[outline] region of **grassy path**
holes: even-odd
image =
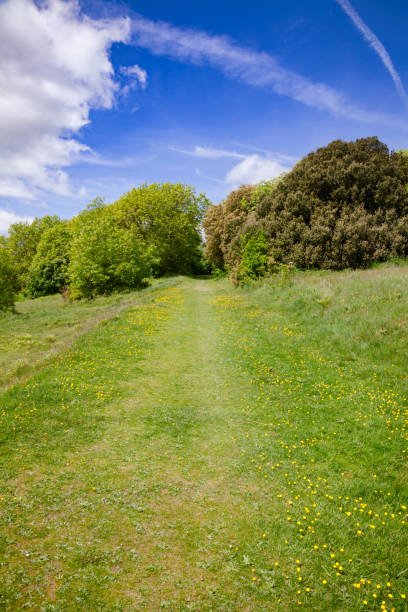
[[[162,609],[241,609],[250,603],[253,594],[237,591],[234,573],[224,571],[232,547],[236,542],[236,522],[246,521],[236,446],[233,435],[238,389],[222,347],[220,323],[216,319],[210,302],[214,288],[211,283],[184,281],[180,289],[163,290],[154,300],[160,309],[153,323],[132,336],[133,327],[116,322],[95,333],[57,366],[22,388],[17,387],[6,397],[19,417],[4,436],[2,461],[8,480],[3,502],[3,553],[2,609],[155,610]],[[54,406],[60,403],[65,409],[60,423]],[[145,321],[147,312],[142,309],[132,321]],[[66,379],[62,394],[58,388],[61,376]],[[130,342],[129,354],[122,348]],[[119,324],[121,336],[114,338]]]
[[[406,579],[404,553],[406,546],[406,481],[401,457],[407,442],[399,401],[405,391],[391,385],[393,375],[379,371],[384,383],[377,384],[368,359],[353,363],[353,376],[339,353],[329,360],[325,356],[323,327],[315,338],[299,315],[272,302],[263,310],[265,295],[236,293],[224,282],[183,280],[170,281],[135,299],[130,309],[88,333],[69,351],[30,380],[7,391],[1,396],[0,465],[3,487],[0,493],[0,609],[119,611],[148,610],[253,611],[306,609],[311,610],[405,609]],[[390,400],[390,415],[376,408]],[[336,400],[336,414],[327,418]]]

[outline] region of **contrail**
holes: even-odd
[[[408,102],[408,97],[398,73],[395,69],[389,54],[382,43],[362,19],[348,0],[335,0],[350,18],[356,27],[362,34],[365,39],[378,55],[391,76],[392,79],[398,92],[405,101]]]
[[[180,28],[165,22],[155,22],[138,15],[132,20],[132,43],[136,46],[147,49],[154,54],[197,65],[209,65],[218,69],[227,76],[257,87],[269,88],[277,94],[288,96],[311,107],[329,111],[336,115],[349,117],[361,121],[374,122],[386,120],[380,113],[366,111],[351,103],[338,91],[322,83],[314,81],[294,71],[281,66],[277,58],[265,52],[256,51],[242,46],[226,36],[210,34],[204,31]]]

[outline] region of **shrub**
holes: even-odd
[[[268,254],[269,249],[269,245],[266,240],[262,231],[256,232],[249,232],[241,237],[241,246],[240,261],[233,274],[233,278],[234,282],[238,283],[253,279],[256,279],[266,274],[270,265],[270,258]]]
[[[210,206],[207,211],[203,223],[203,228],[206,236],[205,255],[208,259],[216,268],[223,269],[225,264],[224,261],[224,256],[221,245],[222,244],[223,222],[223,208],[222,204]]]
[[[375,137],[358,139],[354,142],[335,141],[300,160],[291,171],[276,179],[253,186],[243,186],[229,194],[223,203],[209,209],[203,224],[206,237],[206,254],[214,264],[234,271],[238,276],[247,264],[241,264],[241,258],[246,255],[242,247],[242,236],[262,231],[272,257],[279,264],[294,265],[299,268],[322,268],[337,269],[362,267],[394,257],[408,256],[408,157],[405,151],[393,153]]]
[[[280,178],[262,182],[255,186],[249,185],[243,185],[230,193],[222,203],[216,206],[211,206],[207,211],[203,223],[206,241],[205,254],[215,267],[222,269],[235,269],[239,263],[242,246],[241,237],[248,231],[252,232],[259,228],[254,215],[260,197],[265,193],[269,194],[273,191],[280,180]]]
[[[250,203],[251,197],[256,187],[249,185],[243,185],[238,189],[231,192],[223,203],[222,210],[221,248],[223,255],[224,266],[231,269],[235,266],[241,250],[241,233],[251,214]]]

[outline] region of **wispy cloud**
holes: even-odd
[[[196,175],[203,179],[217,183],[217,184],[225,186],[225,181],[215,177],[210,176],[204,173],[198,168],[196,168],[195,171]]]
[[[200,30],[178,28],[166,22],[155,22],[140,16],[132,20],[132,42],[137,46],[147,49],[154,54],[173,58],[182,61],[198,65],[205,64],[210,65],[220,70],[228,77],[238,79],[252,86],[268,88],[278,94],[290,97],[311,107],[328,111],[334,114],[369,122],[383,121],[385,117],[380,114],[366,111],[351,103],[340,93],[327,85],[313,81],[294,71],[285,68],[270,54],[245,48],[226,36],[212,35]]]
[[[297,157],[291,156],[278,152],[272,151],[259,147],[245,144],[238,142],[233,143],[241,148],[253,151],[267,155],[268,157],[277,161],[291,165],[299,159]]]
[[[87,163],[92,165],[109,167],[112,168],[127,168],[136,166],[153,160],[157,156],[153,155],[147,155],[139,157],[129,157],[116,158],[116,159],[105,157],[92,150],[90,150],[80,156],[76,161],[76,163]]]
[[[123,66],[120,68],[120,72],[128,77],[130,81],[128,87],[130,89],[138,87],[145,89],[147,85],[147,71],[136,64],[131,66]]]
[[[213,159],[228,158],[244,159],[247,156],[235,152],[219,149],[214,149],[205,147],[197,146],[193,150],[188,150],[172,146],[168,148],[175,152],[195,157],[200,157]]]
[[[408,101],[407,94],[405,90],[400,76],[394,67],[393,63],[389,54],[382,43],[378,38],[363,20],[348,0],[336,0],[336,1],[353,22],[356,28],[360,31],[364,38],[374,50],[380,58],[390,75],[398,92],[405,101]]]

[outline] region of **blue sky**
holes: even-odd
[[[122,193],[144,182],[166,181],[190,183],[217,203],[242,182],[256,182],[279,174],[308,152],[336,138],[348,140],[375,134],[393,149],[408,148],[408,98],[404,88],[408,81],[407,48],[408,8],[402,0],[387,3],[379,0],[327,0],[256,2],[146,2],[83,2],[4,0],[0,4],[0,218],[0,233],[13,221],[51,213],[70,218],[97,195],[114,202]]]

